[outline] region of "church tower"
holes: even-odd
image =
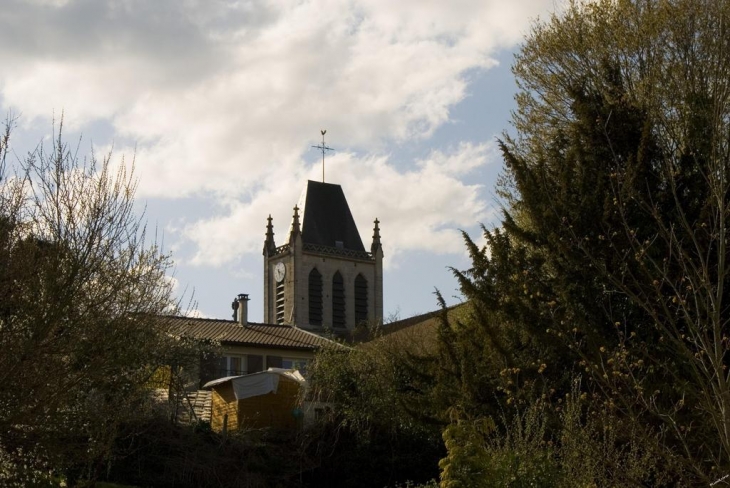
[[[264,246],[264,321],[268,323],[288,324],[315,331],[329,329],[335,332],[351,330],[361,323],[381,323],[383,313],[383,285],[382,264],[383,254],[380,238],[378,220],[374,220],[374,232],[370,252],[366,251],[340,185],[309,180],[294,211],[287,242],[279,247],[275,245],[272,219],[269,215]]]

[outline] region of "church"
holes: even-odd
[[[291,325],[316,332],[329,330],[336,334],[341,334],[362,324],[379,323],[383,315],[383,274],[382,269],[383,253],[378,226],[379,222],[375,219],[370,251],[366,251],[340,185],[309,180],[294,211],[287,239],[283,245],[276,247],[271,216],[269,216],[263,252],[264,258],[264,322]]]
[[[380,235],[379,221],[375,218],[370,249],[366,250],[342,189],[340,185],[309,180],[293,209],[293,215],[285,241],[277,246],[272,218],[268,217],[263,248],[263,269],[264,323],[248,322],[248,294],[239,294],[232,304],[233,318],[229,320],[175,316],[165,318],[180,336],[221,343],[222,356],[211,364],[201,366],[199,386],[212,379],[228,376],[256,373],[272,367],[300,369],[304,373],[316,350],[331,342],[330,337],[348,338],[358,327],[383,323],[383,252]]]

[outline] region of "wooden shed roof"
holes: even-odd
[[[198,339],[219,341],[223,344],[234,345],[241,345],[303,350],[314,350],[334,342],[325,338],[293,326],[257,323],[249,323],[245,326],[241,326],[238,322],[230,320],[194,318],[181,316],[165,316],[161,319],[168,321],[173,333],[182,336]]]

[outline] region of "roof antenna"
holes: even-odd
[[[334,149],[326,146],[325,144],[324,135],[326,134],[327,130],[321,130],[322,140],[321,145],[313,146],[311,147],[319,149],[322,151],[322,182],[325,183],[325,155],[326,151],[333,151]]]

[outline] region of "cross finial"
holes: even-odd
[[[327,131],[321,129],[322,141],[321,145],[313,146],[311,147],[315,148],[320,149],[322,153],[322,182],[325,183],[325,155],[326,151],[333,151],[334,149],[326,146],[324,137]]]

